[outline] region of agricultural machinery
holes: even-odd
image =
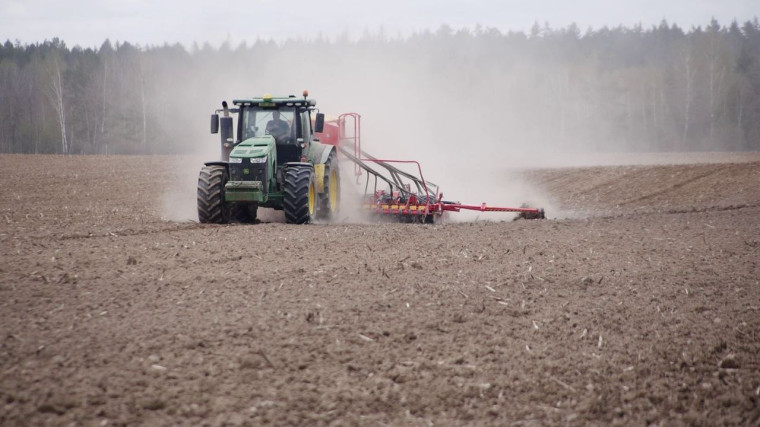
[[[315,137],[315,131],[320,132],[325,116],[317,114],[313,123],[311,117],[317,101],[308,98],[308,92],[304,91],[303,98],[266,96],[259,98],[233,100],[234,107],[230,108],[226,102],[211,117],[211,133],[219,133],[221,140],[221,161],[206,162],[200,173],[198,183],[198,216],[201,223],[224,223],[234,220],[245,222],[255,222],[259,206],[283,210],[288,223],[304,224],[318,218],[330,219],[336,214],[339,204],[340,183],[336,146],[320,143]],[[237,114],[237,130],[233,132],[233,114]]]
[[[284,210],[286,222],[301,224],[320,218],[329,219],[337,217],[340,202],[341,182],[339,162],[350,166],[356,179],[356,188],[360,189],[364,180],[360,205],[367,214],[400,222],[440,223],[446,213],[467,210],[486,212],[517,212],[522,219],[544,219],[544,211],[523,206],[517,208],[470,205],[444,200],[438,185],[424,179],[420,163],[410,160],[379,159],[363,151],[361,144],[361,116],[356,113],[346,113],[326,122],[324,114],[316,112],[316,100],[308,98],[308,92],[304,91],[303,98],[265,96],[261,98],[233,100],[234,107],[230,109],[226,103],[211,116],[211,133],[221,133],[222,161],[206,162],[200,173],[198,184],[198,213],[200,222],[223,223],[233,220],[248,222],[255,220],[258,206]],[[234,136],[232,114],[237,114],[237,131]]]
[[[357,185],[364,181],[362,206],[364,211],[379,218],[388,218],[395,221],[410,222],[439,223],[446,213],[467,210],[486,212],[517,212],[519,218],[530,219],[545,219],[544,209],[536,209],[525,206],[517,208],[488,206],[484,203],[479,205],[468,205],[453,201],[443,200],[443,194],[436,184],[425,180],[419,162],[412,160],[379,159],[363,151],[361,143],[361,116],[357,113],[345,113],[330,121],[324,123],[323,130],[318,136],[323,143],[336,146],[342,157],[352,162]],[[412,171],[401,169],[403,165],[411,166]]]

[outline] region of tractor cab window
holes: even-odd
[[[313,133],[312,131],[310,114],[309,110],[303,110],[301,114],[301,124],[302,128],[300,137],[302,137],[305,139],[309,139]]]
[[[296,129],[295,112],[293,108],[265,109],[255,107],[245,109],[243,115],[243,140],[254,137],[259,137],[267,135],[273,136],[278,144],[286,144],[295,141],[293,134]]]

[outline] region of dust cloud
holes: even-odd
[[[597,147],[584,147],[583,141],[541,139],[540,129],[550,124],[527,120],[534,116],[525,111],[535,108],[535,103],[528,102],[534,92],[540,90],[523,87],[530,81],[529,71],[517,67],[508,75],[492,73],[475,62],[460,60],[447,64],[437,64],[428,60],[412,57],[405,58],[403,53],[380,55],[364,53],[359,47],[346,51],[338,51],[328,45],[324,51],[293,49],[283,45],[271,52],[266,62],[257,63],[255,55],[250,58],[250,72],[244,72],[238,66],[228,69],[216,63],[210,64],[205,76],[181,79],[190,83],[195,93],[195,104],[188,107],[182,125],[194,130],[195,137],[183,143],[190,154],[182,161],[185,165],[174,188],[168,188],[162,202],[162,211],[168,220],[196,220],[195,198],[198,172],[203,162],[219,159],[219,137],[208,132],[209,115],[225,101],[266,94],[299,96],[307,88],[321,112],[334,116],[346,112],[359,112],[362,116],[362,142],[364,150],[379,158],[412,159],[421,162],[425,178],[438,184],[447,199],[469,204],[487,203],[496,206],[519,206],[523,203],[545,208],[551,218],[551,200],[519,177],[518,170],[547,166],[560,167],[570,151],[583,158],[581,153],[594,151]],[[514,218],[513,214],[471,212],[454,214],[451,218],[503,220]],[[348,192],[342,202],[348,202]]]

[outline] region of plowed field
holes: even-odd
[[[538,169],[521,172],[524,179],[552,199],[551,220],[449,223],[441,225],[385,224],[319,224],[296,226],[279,223],[208,225],[166,219],[166,190],[198,170],[199,164],[173,157],[78,157],[2,155],[0,167],[0,425],[358,425],[632,425],[758,425],[760,421],[760,158],[756,155],[736,155],[673,165]]]

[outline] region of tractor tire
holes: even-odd
[[[285,215],[286,223],[295,224],[304,224],[312,222],[317,211],[318,197],[317,192],[315,175],[313,169],[309,167],[289,167],[285,173],[283,207]]]
[[[200,223],[207,223],[224,224],[229,222],[229,211],[225,203],[225,185],[228,179],[227,169],[223,166],[217,165],[203,167],[200,172],[198,181],[197,196],[198,217]]]
[[[337,219],[340,205],[340,171],[335,151],[329,157],[325,164],[324,181],[324,190],[320,197],[320,209],[318,212],[318,219],[331,220]]]

